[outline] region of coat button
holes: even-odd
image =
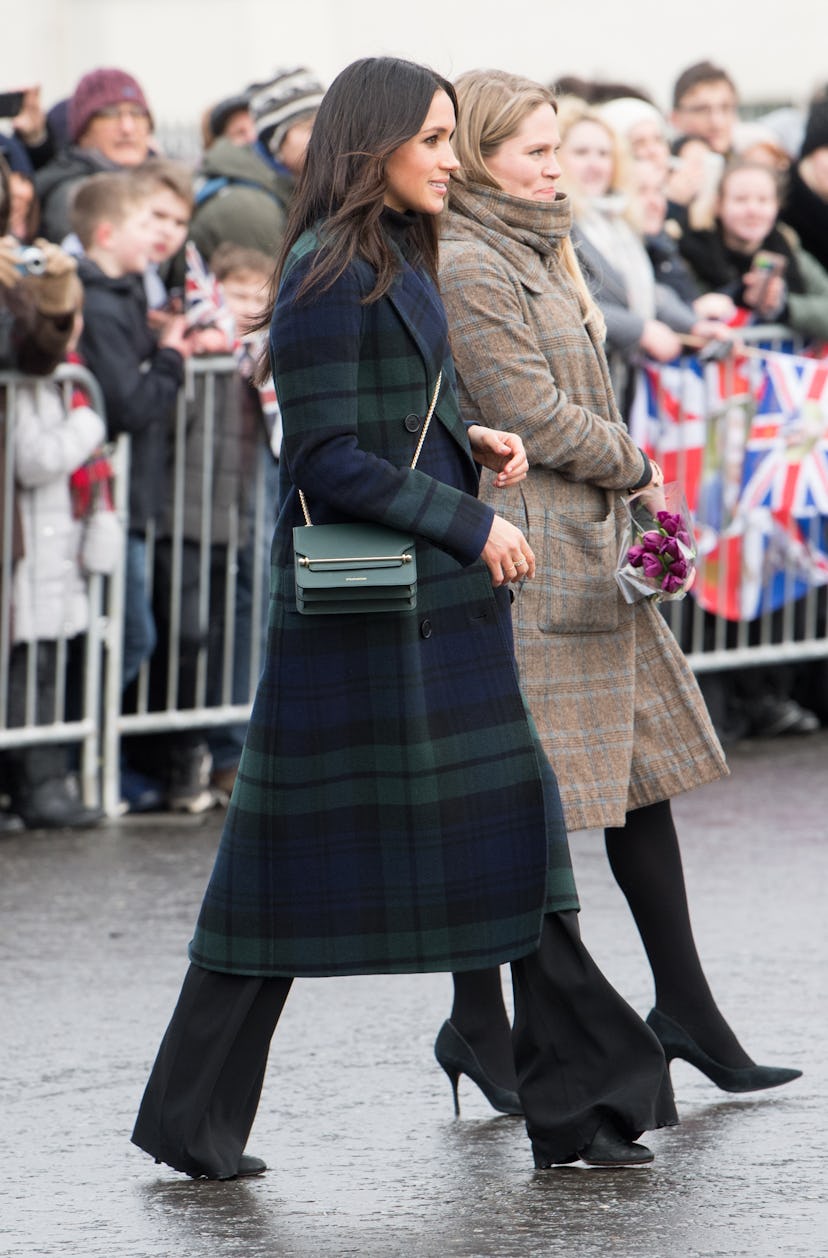
[[[421,635],[424,639],[429,639],[433,633],[432,625],[429,619],[424,619],[421,623],[420,629]]]
[[[410,433],[414,433],[418,432],[421,426],[421,418],[417,415],[412,413],[406,416],[403,422],[406,430]]]

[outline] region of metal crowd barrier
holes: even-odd
[[[222,526],[227,542],[213,543],[214,508],[213,487],[217,467],[217,436],[223,420],[218,395],[221,385],[236,382],[237,366],[232,356],[189,359],[185,384],[178,397],[174,422],[170,480],[171,508],[165,529],[156,522],[146,529],[146,592],[150,601],[165,593],[157,588],[159,547],[168,548],[169,587],[164,599],[168,614],[157,624],[158,642],[153,658],[143,662],[125,710],[121,702],[122,633],[111,655],[102,733],[102,788],[104,809],[110,813],[118,811],[121,740],[127,736],[208,729],[247,722],[261,666],[268,593],[269,550],[274,520],[268,486],[268,465],[275,466],[261,430],[246,485],[245,500],[231,507]],[[250,632],[246,677],[234,673],[239,565],[244,550],[255,558],[251,565]],[[202,392],[198,417],[204,454],[198,487],[198,536],[194,539],[185,528],[185,495],[193,492],[193,474],[187,463],[188,424],[192,425],[194,399],[200,385]],[[192,623],[186,638],[192,645],[188,656],[182,628],[187,616],[183,586],[186,550],[192,560],[194,546],[197,553],[197,591],[189,591],[197,606],[195,631],[198,644],[193,658]],[[128,441],[119,442],[117,506],[125,521],[128,515]],[[120,571],[110,583],[112,620],[124,622],[124,574]],[[188,668],[193,693],[183,701],[180,692],[184,668]],[[216,619],[223,625],[217,654],[214,632]],[[219,584],[216,588],[216,546],[220,553]]]
[[[15,393],[26,378],[8,372],[0,373],[0,418],[5,417],[2,549],[0,575],[0,761],[3,749],[53,741],[78,745],[78,774],[85,803],[100,803],[111,816],[119,811],[122,740],[186,730],[206,731],[247,721],[261,663],[267,596],[268,551],[273,522],[272,463],[264,439],[249,474],[244,510],[232,508],[226,520],[214,521],[213,487],[217,442],[223,420],[221,392],[236,371],[230,357],[191,360],[177,404],[172,439],[169,520],[146,531],[146,591],[152,599],[159,547],[166,548],[169,577],[168,610],[155,656],[142,664],[135,685],[122,697],[123,633],[125,610],[124,566],[120,564],[110,578],[90,578],[90,627],[83,643],[83,690],[70,715],[63,684],[69,643],[59,641],[57,698],[51,721],[37,712],[34,650],[30,651],[25,721],[14,728],[8,723],[8,661],[10,649],[12,501]],[[816,588],[753,620],[732,621],[703,610],[692,598],[661,607],[695,672],[828,656],[826,589]],[[240,562],[253,555],[246,676],[234,667]],[[187,460],[187,432],[197,391],[204,452],[195,496],[199,498],[197,538],[186,520],[185,497],[193,504],[193,474]],[[116,508],[127,535],[130,441],[122,437],[115,446]],[[55,374],[67,391],[78,382],[89,391],[95,407],[104,413],[100,390],[88,371],[67,365]],[[746,339],[790,347],[792,337],[786,329],[766,328],[746,332]],[[189,563],[191,603],[186,603],[181,579]],[[688,452],[677,449],[678,478],[687,470]],[[189,655],[182,634],[186,617],[190,617]],[[227,536],[220,544],[213,541],[216,522]],[[181,692],[184,676],[191,691],[184,702]],[[216,618],[223,621],[224,635],[214,634]],[[685,401],[680,387],[676,401],[680,412]]]
[[[797,583],[797,558],[786,554],[779,579],[784,589],[781,608],[761,611],[757,616],[734,619],[704,609],[694,597],[661,605],[662,611],[696,674],[716,670],[810,660],[828,656],[828,599],[825,586],[811,585],[804,593]],[[687,370],[680,377],[679,391],[671,391],[670,409],[672,433],[686,433],[687,445],[677,444],[674,452],[677,482],[684,485],[699,471],[690,467],[694,457],[698,459],[699,443],[706,452],[714,436],[707,424],[701,437],[696,427],[680,423],[698,404],[698,380]],[[759,351],[787,354],[801,354],[803,343],[791,330],[779,324],[740,328],[739,339],[746,348],[749,365]],[[724,603],[724,590],[738,585],[743,574],[736,569],[741,552],[721,546],[718,552],[716,585]],[[725,400],[739,394],[736,382],[740,350],[724,359],[718,369],[721,374],[721,396]],[[822,548],[824,521],[816,516],[809,525],[809,540]]]
[[[90,626],[84,645],[82,711],[68,720],[64,687],[68,642],[58,639],[58,693],[51,721],[36,711],[35,643],[31,651],[25,724],[11,728],[8,723],[8,662],[11,645],[12,503],[15,393],[31,379],[11,372],[0,373],[0,416],[4,416],[5,465],[3,491],[2,569],[0,573],[0,749],[46,742],[79,743],[81,750],[78,774],[85,803],[102,805],[109,816],[120,813],[121,746],[123,737],[227,726],[247,721],[261,665],[266,610],[274,464],[261,430],[252,446],[243,504],[228,513],[225,542],[220,546],[222,586],[211,590],[211,559],[217,555],[212,536],[216,436],[223,419],[217,397],[222,382],[236,381],[236,363],[231,357],[192,359],[178,398],[172,434],[170,466],[171,509],[162,538],[158,521],[146,529],[146,595],[151,602],[160,591],[153,587],[159,545],[168,549],[170,581],[163,635],[152,659],[143,662],[135,684],[122,696],[123,638],[126,596],[124,564],[119,564],[111,576],[89,578]],[[194,672],[194,688],[186,704],[180,702],[183,555],[197,551],[197,650],[188,657]],[[185,488],[192,494],[192,473],[188,476],[186,445],[193,400],[200,383],[203,393],[200,417],[205,455],[200,473],[198,538],[186,535],[184,503]],[[238,564],[246,545],[252,579],[246,676],[234,672]],[[128,536],[130,439],[121,437],[114,446],[115,509]],[[91,393],[93,407],[105,413],[98,383],[82,368],[65,366],[55,374],[67,390],[80,383]],[[220,658],[208,645],[217,616],[224,619]],[[157,656],[164,655],[163,677],[153,676]]]

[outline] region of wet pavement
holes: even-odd
[[[698,942],[719,1002],[757,1061],[803,1067],[804,1078],[776,1092],[730,1097],[682,1062],[672,1068],[682,1125],[646,1138],[657,1158],[650,1170],[534,1172],[521,1120],[494,1116],[472,1083],[461,1081],[462,1118],[454,1120],[449,1083],[431,1056],[434,1036],[449,1008],[451,982],[447,975],[310,980],[295,984],[276,1035],[250,1151],[265,1157],[271,1169],[260,1179],[223,1184],[191,1181],[151,1162],[128,1139],[139,1097],[186,968],[185,947],[213,859],[221,817],[127,819],[87,834],[28,834],[0,840],[0,1148],[0,1255],[93,1258],[338,1258],[352,1255],[370,1258],[537,1258],[564,1255],[580,1258],[814,1257],[828,1254],[826,1101],[828,1097],[826,874],[828,870],[828,732],[807,738],[744,744],[730,752],[733,777],[675,801]],[[610,978],[643,1014],[651,1002],[649,972],[628,910],[610,875],[599,833],[591,832],[572,837],[585,941]]]

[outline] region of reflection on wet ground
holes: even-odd
[[[806,739],[747,745],[731,754],[733,779],[682,797],[676,803],[696,931],[712,984],[741,1038],[761,1061],[802,1066],[805,1078],[779,1091],[730,1098],[682,1062],[672,1069],[682,1125],[646,1138],[658,1156],[652,1169],[612,1172],[567,1169],[534,1173],[521,1120],[495,1117],[469,1081],[461,1082],[462,1118],[454,1120],[449,1084],[432,1057],[433,1038],[448,1009],[451,981],[444,975],[316,980],[296,984],[273,1044],[268,1080],[250,1146],[272,1168],[260,1180],[221,1184],[190,1181],[154,1164],[128,1143],[135,1108],[186,966],[185,946],[217,843],[220,818],[129,820],[86,835],[25,835],[2,840],[0,853],[0,1036],[4,1180],[0,1203],[0,1256],[95,1258],[349,1258],[536,1258],[563,1254],[579,1258],[814,1257],[826,1255],[826,966],[825,895],[828,864],[828,734]],[[584,938],[609,977],[643,1014],[650,1005],[649,975],[629,913],[609,873],[600,834],[573,836]]]

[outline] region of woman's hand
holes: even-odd
[[[517,434],[498,431],[476,424],[468,429],[469,442],[476,461],[496,473],[493,483],[495,487],[501,488],[520,482],[527,474],[529,465],[522,440]]]
[[[667,509],[665,495],[663,490],[664,480],[663,472],[659,464],[652,460],[650,462],[651,472],[651,480],[642,488],[631,492],[631,496],[643,500],[649,510],[654,514],[658,511]]]
[[[706,342],[713,340],[721,342],[736,341],[738,332],[719,320],[705,318],[697,320],[691,329],[692,335]]]
[[[495,515],[488,538],[481,555],[490,572],[493,586],[497,587],[510,583],[533,578],[535,573],[535,560],[534,555],[521,531],[502,517]]]
[[[692,307],[700,319],[720,320],[727,323],[736,315],[736,307],[731,297],[724,293],[710,292],[700,296],[692,302]]]
[[[668,363],[680,355],[682,347],[680,339],[674,331],[661,321],[653,319],[645,321],[640,341],[641,348],[651,357],[657,361]]]
[[[784,308],[787,298],[787,292],[784,280],[778,274],[768,278],[767,273],[759,270],[750,270],[743,278],[743,300],[748,307],[754,309],[760,317],[768,319],[778,316]]]

